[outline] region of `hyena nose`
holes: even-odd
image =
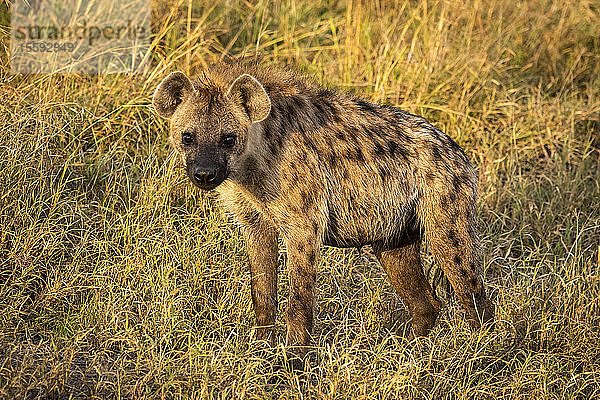
[[[198,183],[203,184],[210,184],[215,181],[217,176],[217,172],[215,168],[205,167],[196,167],[194,171],[194,177]]]

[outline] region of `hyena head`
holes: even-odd
[[[200,81],[193,82],[182,72],[177,71],[170,74],[158,86],[153,97],[153,105],[159,115],[170,120],[170,143],[183,157],[189,179],[201,189],[212,190],[229,177],[237,162],[248,149],[248,133],[252,124],[262,121],[269,115],[271,104],[269,97],[261,84],[253,77],[247,74],[243,74],[233,81],[227,89],[221,89],[214,85]]]

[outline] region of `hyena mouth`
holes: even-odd
[[[210,191],[214,189],[220,185],[224,180],[220,182],[213,184],[201,184],[194,180],[191,181],[195,184],[194,185],[201,189],[206,191]]]

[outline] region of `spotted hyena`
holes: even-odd
[[[432,328],[442,306],[423,273],[420,255],[421,241],[426,238],[435,260],[448,278],[474,327],[493,318],[494,306],[487,298],[482,280],[476,218],[477,177],[463,150],[449,137],[420,117],[391,106],[377,104],[349,95],[324,88],[294,72],[262,67],[257,63],[237,62],[212,66],[192,81],[183,72],[173,72],[160,83],[154,95],[153,104],[158,114],[170,120],[170,142],[184,158],[189,179],[201,189],[217,191],[225,207],[239,222],[247,247],[252,277],[252,296],[257,322],[257,337],[273,341],[272,329],[276,312],[278,236],[286,243],[290,287],[286,313],[288,345],[301,346],[309,344],[313,322],[314,295],[318,262],[322,246],[349,247],[371,246],[396,289],[411,311],[413,334],[426,335]]]

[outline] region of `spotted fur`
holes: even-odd
[[[494,305],[487,299],[482,280],[476,216],[477,177],[463,150],[448,136],[420,117],[394,107],[374,103],[322,87],[294,72],[263,67],[259,63],[237,62],[212,66],[193,81],[181,73],[173,73],[161,83],[154,96],[154,105],[158,113],[170,119],[170,140],[183,156],[191,180],[204,189],[216,189],[225,207],[239,222],[246,242],[252,275],[252,297],[256,315],[258,337],[273,341],[272,328],[275,322],[277,273],[278,238],[282,237],[287,249],[290,287],[286,313],[288,345],[303,346],[310,342],[317,268],[322,246],[355,247],[371,245],[396,289],[411,310],[413,334],[426,335],[434,325],[441,306],[423,273],[419,248],[425,237],[434,257],[448,277],[474,328],[493,318]],[[205,168],[216,170],[217,179],[209,185],[194,173]],[[235,135],[236,143],[231,149],[221,146],[224,135]],[[194,136],[194,144],[181,145],[183,134]]]

